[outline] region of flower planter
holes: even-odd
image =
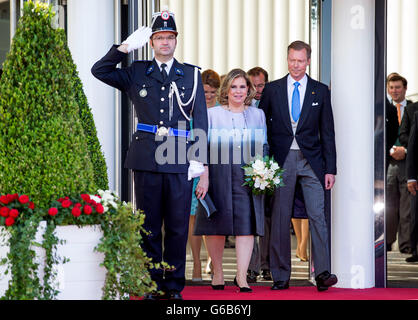
[[[6,227],[0,227],[0,260],[6,258],[9,251],[9,247],[7,243],[9,238],[9,234],[5,228]],[[6,275],[5,272],[9,266],[4,265],[0,267],[0,297],[3,297],[8,288],[9,284],[9,280],[12,278],[10,273]],[[35,262],[39,264],[38,275],[39,273],[39,279],[43,279],[44,274],[43,272],[45,257],[45,251],[43,248],[36,246],[32,246],[31,249],[35,251],[36,255]],[[46,227],[46,222],[42,221],[39,226],[35,238],[35,243],[42,243],[43,239],[43,235]]]
[[[75,226],[56,226],[56,236],[61,240],[65,240],[65,244],[59,244],[57,250],[58,256],[68,258],[69,262],[55,266],[57,271],[57,287],[60,292],[56,299],[65,300],[99,300],[102,296],[102,288],[104,284],[107,270],[99,265],[103,262],[104,256],[102,253],[95,252],[94,248],[98,245],[103,234],[100,226],[93,226],[85,226],[81,227]]]

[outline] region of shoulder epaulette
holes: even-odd
[[[194,68],[196,67],[197,68],[200,70],[201,70],[201,67],[197,66],[187,63],[183,62],[184,65],[190,66]]]

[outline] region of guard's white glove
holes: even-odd
[[[143,47],[149,40],[152,34],[152,29],[144,26],[139,28],[129,36],[126,40],[121,43],[123,44],[127,44],[128,46],[127,51],[128,49],[128,53]]]
[[[188,175],[188,179],[189,181],[194,178],[201,176],[205,171],[205,169],[203,163],[192,160],[191,160],[189,164]]]

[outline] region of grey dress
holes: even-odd
[[[248,187],[244,186],[244,171],[242,167],[252,161],[257,154],[262,155],[266,153],[266,124],[264,112],[260,109],[250,107],[242,113],[233,113],[220,106],[208,109],[209,137],[209,194],[217,210],[211,217],[207,218],[201,205],[199,205],[196,214],[194,235],[231,235],[235,236],[246,235],[264,235],[264,196],[255,196]]]

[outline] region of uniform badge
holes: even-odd
[[[139,94],[142,98],[146,97],[148,93],[146,89],[144,88],[141,90],[140,90]]]
[[[169,12],[167,11],[163,11],[161,14],[161,18],[164,20],[169,20],[170,16]]]

